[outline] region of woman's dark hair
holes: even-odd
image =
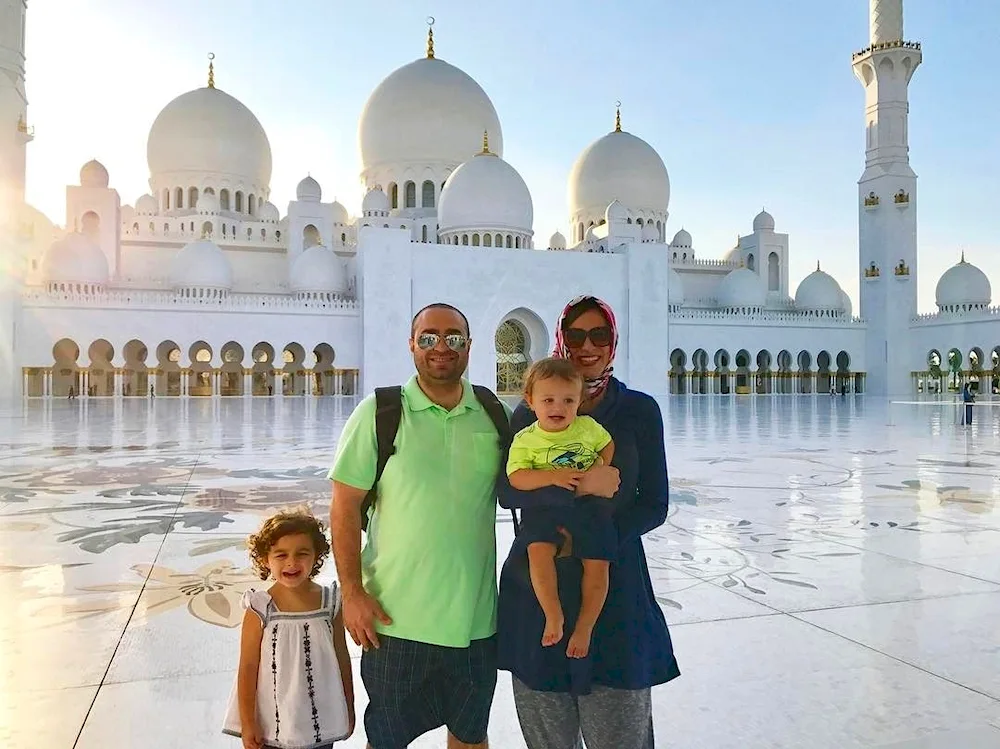
[[[609,323],[603,310],[596,300],[592,298],[585,298],[568,310],[565,315],[562,324],[562,328],[564,331],[572,326],[575,321],[586,312],[593,310],[599,312],[607,324]]]
[[[286,510],[277,513],[266,520],[259,531],[248,538],[248,546],[254,570],[262,580],[267,580],[270,575],[268,556],[273,546],[282,538],[289,535],[302,534],[310,537],[316,557],[310,575],[311,579],[320,571],[331,548],[325,533],[325,526],[307,510]]]

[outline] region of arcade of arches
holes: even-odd
[[[53,363],[43,367],[29,367],[22,370],[25,397],[67,397],[71,396],[108,397],[188,396],[195,397],[228,396],[240,397],[354,395],[358,388],[358,370],[335,368],[335,350],[327,343],[319,344],[308,356],[302,344],[292,342],[279,349],[266,342],[256,343],[248,354],[239,343],[230,340],[217,353],[207,342],[199,341],[189,347],[184,365],[181,348],[171,340],[161,341],[152,352],[143,341],[131,340],[124,346],[119,363],[114,363],[116,353],[108,340],[100,339],[92,342],[82,358],[80,345],[70,339],[60,339],[52,349]]]
[[[774,355],[769,350],[760,350],[755,355],[746,349],[739,349],[734,355],[725,349],[720,349],[711,357],[705,349],[698,349],[690,355],[682,349],[674,349],[670,354],[669,393],[674,394],[752,394],[864,393],[865,373],[852,371],[850,357],[846,350],[833,354],[824,350],[814,354],[804,350],[793,356],[789,350],[783,350]]]
[[[960,392],[967,382],[974,393],[1000,394],[1000,345],[996,345],[987,353],[982,347],[974,347],[964,354],[959,348],[948,349],[944,354],[939,349],[932,349],[927,353],[925,370],[911,373],[915,393],[925,393]]]

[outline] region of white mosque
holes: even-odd
[[[431,31],[424,56],[387,75],[362,107],[359,129],[364,197],[359,217],[323,197],[321,186],[307,175],[283,213],[269,198],[272,161],[268,135],[252,111],[218,86],[210,63],[207,85],[179,95],[154,119],[148,137],[149,192],[124,205],[107,170],[96,160],[82,166],[78,185],[67,186],[65,228],[57,227],[23,201],[27,147],[33,137],[24,88],[26,0],[0,0],[0,196],[4,266],[0,279],[0,396],[18,398],[87,397],[312,397],[363,392],[405,379],[413,367],[405,343],[412,313],[430,301],[451,301],[469,316],[474,340],[469,375],[473,380],[515,393],[527,363],[551,350],[554,322],[565,301],[580,293],[596,293],[615,307],[623,333],[615,371],[633,386],[650,392],[716,395],[863,392],[898,395],[953,389],[968,381],[985,393],[1000,390],[1000,309],[991,306],[991,282],[963,257],[936,285],[937,314],[917,315],[917,191],[907,147],[908,84],[922,57],[920,45],[903,39],[902,0],[871,0],[870,45],[853,55],[852,67],[864,90],[867,151],[858,191],[860,306],[857,316],[839,282],[818,267],[790,291],[788,238],[765,211],[722,257],[704,257],[683,227],[668,238],[670,185],[664,161],[645,141],[623,129],[621,119],[580,154],[568,177],[568,230],[541,242],[534,236],[532,196],[515,168],[504,160],[501,121],[484,89],[466,73],[436,56]]]

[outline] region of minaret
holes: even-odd
[[[8,218],[12,209],[22,204],[24,199],[26,146],[33,139],[27,118],[27,102],[24,83],[25,72],[24,37],[26,13],[26,0],[0,0],[0,208]]]
[[[853,56],[853,70],[865,90],[866,167],[859,181],[859,244],[860,314],[868,321],[866,350],[867,392],[877,395],[902,395],[910,392],[909,325],[917,310],[916,176],[909,164],[908,133],[908,84],[923,59],[919,43],[903,41],[903,0],[870,0],[870,45]]]

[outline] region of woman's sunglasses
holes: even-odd
[[[462,352],[468,347],[468,339],[465,335],[459,334],[449,334],[442,337],[444,342],[449,349],[455,352]],[[422,333],[417,337],[416,342],[419,349],[424,350],[429,350],[435,348],[442,339],[441,335],[433,333]]]
[[[564,329],[563,334],[564,341],[567,347],[574,349],[584,347],[588,337],[595,347],[606,347],[610,345],[612,340],[612,331],[610,326],[601,326],[586,330],[572,327]]]

